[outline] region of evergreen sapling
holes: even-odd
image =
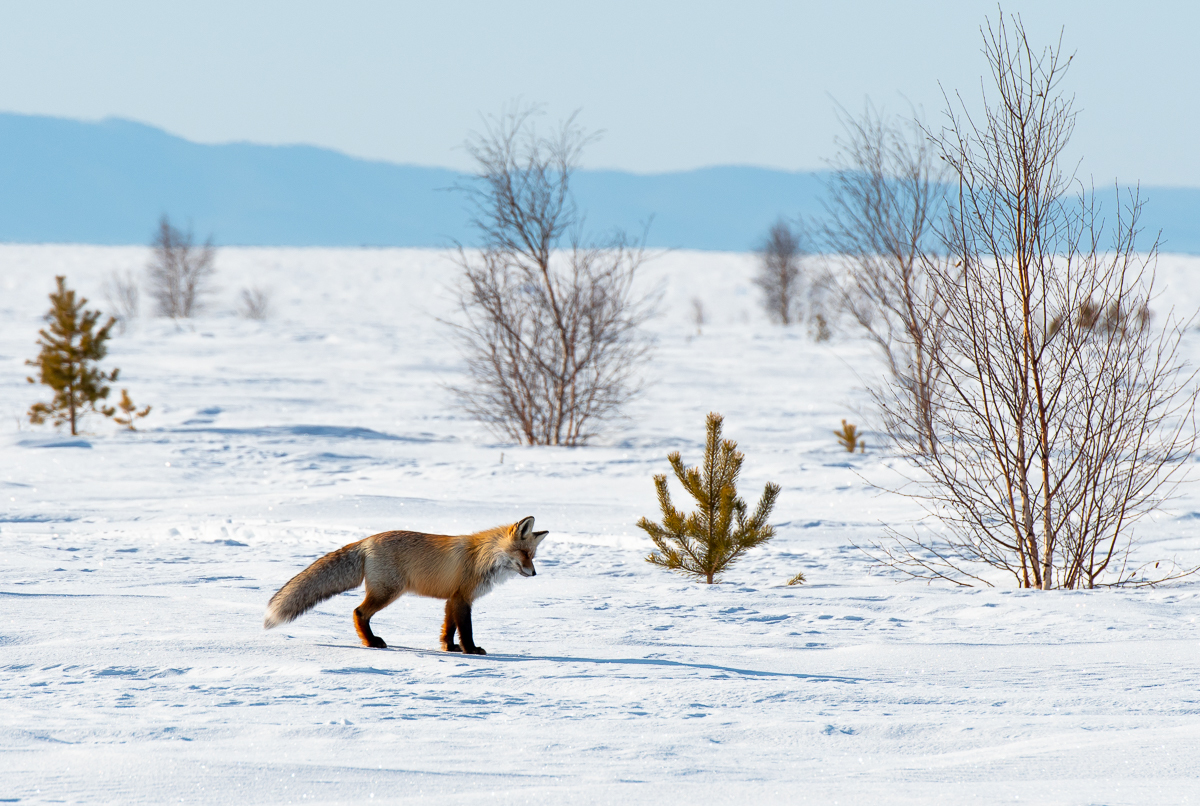
[[[766,523],[780,490],[779,485],[767,483],[753,515],[747,519],[747,504],[737,495],[736,484],[744,458],[734,441],[721,439],[723,417],[711,412],[708,416],[705,456],[702,467],[684,468],[679,451],[670,454],[668,459],[677,478],[699,505],[697,511],[686,515],[673,507],[665,474],[655,476],[654,480],[663,517],[661,525],[643,517],[637,525],[649,534],[656,548],[645,559],[655,565],[712,583],[748,550],[765,543],[774,535],[774,529]]]
[[[842,419],[842,429],[833,431],[839,442],[847,451],[853,453],[857,447],[861,452],[865,454],[865,440],[860,438],[861,432],[858,430],[856,425],[847,423],[847,420]]]
[[[112,415],[113,421],[131,431],[135,431],[134,421],[145,417],[151,412],[151,406],[147,405],[139,411],[129,396],[127,389],[122,389],[121,398],[117,406],[121,413]]]
[[[49,295],[53,305],[45,316],[48,327],[39,331],[40,352],[36,360],[25,361],[29,365],[38,367],[38,378],[27,377],[28,382],[46,384],[55,392],[51,403],[35,403],[28,412],[31,423],[40,424],[50,419],[56,427],[69,423],[72,436],[77,434],[78,419],[88,410],[108,416],[116,412],[114,408],[98,405],[109,395],[108,383],[116,380],[119,370],[104,372],[96,365],[107,353],[106,342],[116,321],[112,316],[103,326],[96,328],[101,312],[84,310],[87,300],[65,286],[65,276],[57,276],[57,290]]]

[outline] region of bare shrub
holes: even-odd
[[[809,332],[814,341],[819,342],[826,342],[830,340],[833,334],[829,323],[829,319],[824,312],[816,312],[810,318]]]
[[[802,245],[802,232],[781,217],[771,227],[759,251],[760,269],[752,281],[762,290],[762,306],[772,321],[785,325],[793,324],[802,318],[801,304],[804,287],[800,263],[806,252]]]
[[[470,384],[453,390],[465,408],[499,434],[528,444],[579,445],[594,435],[601,422],[615,416],[638,389],[636,371],[650,344],[640,329],[653,310],[653,302],[635,294],[634,277],[645,256],[641,242],[630,242],[621,232],[600,243],[584,243],[581,221],[569,185],[583,147],[594,139],[568,118],[551,136],[540,135],[534,124],[535,108],[488,117],[484,131],[471,137],[465,146],[478,165],[474,182],[462,188],[473,207],[473,222],[483,245],[477,252],[460,248],[456,259],[462,274],[457,291],[461,320],[454,324],[466,360]]]
[[[168,217],[163,215],[152,245],[153,253],[147,272],[150,294],[155,302],[157,315],[175,318],[189,318],[203,310],[205,297],[212,292],[212,278],[215,272],[214,261],[216,251],[211,238],[199,247],[194,245],[191,231],[181,231],[172,226]]]
[[[263,321],[270,317],[272,306],[271,301],[272,295],[269,289],[263,287],[255,286],[248,288],[243,288],[240,293],[238,313],[245,318],[258,321]]]
[[[1107,243],[1096,195],[1059,165],[1076,120],[1071,101],[1058,90],[1070,60],[1058,46],[1034,50],[1019,19],[1001,16],[997,27],[987,26],[983,41],[997,96],[984,96],[984,115],[973,117],[950,103],[945,127],[933,137],[960,190],[941,233],[948,251],[961,259],[961,272],[937,276],[934,298],[942,305],[937,350],[931,353],[940,404],[932,409],[932,450],[915,436],[923,428],[902,389],[884,410],[888,431],[927,479],[921,498],[947,528],[948,537],[896,535],[874,547],[885,561],[916,576],[969,584],[988,581],[979,575],[980,564],[1010,573],[1020,587],[1048,589],[1153,583],[1192,572],[1186,569],[1140,569],[1130,566],[1131,526],[1163,500],[1195,445],[1196,378],[1178,356],[1185,324],[1170,316],[1161,328],[1119,326],[1120,311],[1142,312],[1153,292],[1157,243],[1140,256],[1134,244],[1142,202],[1135,191],[1120,205]],[[1115,311],[1112,328],[1103,326],[1105,309]]]
[[[929,450],[932,409],[936,404],[938,333],[947,308],[936,279],[953,271],[953,266],[929,246],[936,240],[935,226],[944,213],[944,172],[918,123],[888,119],[868,105],[860,117],[840,116],[847,135],[838,141],[839,152],[830,165],[834,169],[826,190],[826,221],[821,234],[827,249],[842,263],[828,272],[830,286],[841,310],[847,313],[882,354],[895,389],[900,389],[917,416],[911,420],[919,443]]]
[[[140,293],[137,281],[132,271],[127,270],[123,273],[114,270],[104,282],[102,290],[109,307],[117,321],[118,332],[124,333],[129,322],[138,317],[140,306]]]
[[[698,336],[701,332],[702,328],[708,321],[705,307],[702,300],[697,297],[693,297],[691,301],[691,317],[692,323],[696,326]]]

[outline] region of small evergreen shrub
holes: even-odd
[[[28,413],[31,424],[41,424],[50,419],[56,427],[69,423],[72,436],[77,434],[78,419],[88,410],[110,417],[116,410],[99,404],[110,394],[107,383],[116,380],[119,370],[104,372],[96,365],[107,353],[106,343],[117,320],[111,316],[103,326],[96,328],[102,313],[83,309],[87,301],[65,286],[65,276],[57,276],[57,289],[49,295],[53,305],[44,317],[49,326],[39,331],[40,352],[37,358],[25,363],[38,368],[38,378],[28,377],[27,382],[47,384],[55,392],[51,403],[35,403]]]
[[[704,461],[702,468],[684,468],[679,451],[671,453],[668,458],[676,477],[698,504],[697,511],[686,515],[673,506],[665,474],[655,475],[654,480],[663,517],[661,525],[643,517],[637,525],[649,534],[656,548],[645,559],[652,564],[712,583],[748,550],[765,543],[774,535],[774,529],[766,523],[780,490],[778,485],[768,482],[753,515],[747,519],[747,504],[737,495],[736,484],[744,458],[734,441],[721,439],[723,417],[711,412],[707,418],[707,435]]]
[[[112,415],[113,421],[131,431],[135,431],[134,421],[145,417],[151,412],[151,406],[147,405],[139,411],[129,396],[127,389],[122,389],[121,398],[117,405],[120,413]]]
[[[850,424],[844,419],[842,419],[842,429],[833,431],[839,442],[847,451],[853,453],[856,448],[865,454],[865,440],[859,438],[860,433],[854,424]]]

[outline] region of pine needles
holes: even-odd
[[[655,476],[654,480],[663,517],[661,525],[643,517],[637,524],[650,535],[656,548],[645,559],[652,564],[712,583],[748,550],[765,543],[774,536],[774,529],[766,523],[780,490],[778,485],[768,482],[752,516],[747,519],[747,505],[737,494],[736,484],[744,458],[734,441],[721,439],[723,417],[711,412],[707,418],[707,431],[705,455],[702,467],[684,468],[679,451],[667,456],[676,477],[700,507],[694,512],[686,515],[673,506],[665,474]]]

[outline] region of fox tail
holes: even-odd
[[[322,557],[289,581],[270,599],[264,620],[264,628],[269,629],[292,621],[320,602],[358,586],[364,579],[364,555],[359,543],[352,543]]]

